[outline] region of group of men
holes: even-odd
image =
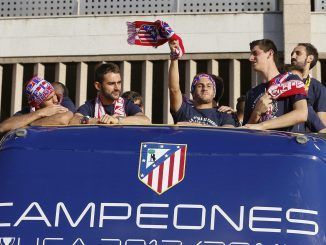
[[[251,129],[265,130],[271,129],[295,132],[326,132],[326,87],[309,75],[309,71],[314,67],[318,59],[318,53],[315,47],[308,43],[300,43],[294,49],[291,55],[291,65],[287,67],[288,71],[280,73],[277,67],[277,49],[275,44],[270,39],[263,39],[250,42],[250,49],[251,53],[249,59],[254,70],[258,72],[263,77],[264,82],[248,91],[245,100],[245,105],[242,126]],[[218,105],[218,101],[214,100],[215,95],[220,88],[211,74],[200,73],[195,76],[192,83],[191,91],[193,98],[193,105],[182,99],[179,82],[178,59],[175,53],[178,53],[179,48],[178,41],[170,41],[171,57],[171,63],[169,73],[169,83],[171,106],[171,112],[175,122],[182,124],[203,124],[213,126],[218,126],[231,127],[236,126],[236,120],[229,113],[222,110]]]
[[[2,133],[29,125],[37,126],[46,125],[90,124],[150,124],[149,118],[144,115],[140,106],[129,99],[121,98],[121,79],[119,67],[113,63],[107,63],[101,65],[96,69],[95,76],[94,86],[97,91],[97,95],[94,99],[87,101],[75,111],[75,107],[71,107],[71,101],[63,95],[64,91],[61,92],[60,86],[55,90],[56,83],[52,84],[37,76],[28,81],[25,87],[25,93],[27,97],[29,106],[16,113],[11,117],[3,121],[0,125],[0,132]]]
[[[255,71],[261,74],[265,82],[249,90],[245,98],[241,97],[241,102],[245,109],[235,117],[227,107],[220,106],[219,101],[223,93],[223,80],[219,77],[212,74],[199,73],[194,77],[191,88],[192,100],[186,99],[182,93],[180,87],[178,61],[180,48],[177,40],[170,41],[171,61],[169,72],[170,111],[176,124],[234,127],[241,125],[247,128],[260,130],[273,129],[297,132],[304,132],[308,130],[314,132],[326,132],[326,87],[309,75],[309,71],[314,67],[318,59],[318,52],[313,45],[306,43],[300,43],[294,49],[291,55],[291,65],[286,72],[280,73],[277,67],[277,48],[271,40],[261,39],[250,43],[251,53],[249,59]],[[122,84],[119,67],[113,63],[105,63],[96,68],[94,86],[98,95],[93,99],[88,101],[76,110],[65,94],[64,88],[58,83],[50,83],[39,77],[34,77],[25,85],[25,93],[28,100],[29,106],[18,112],[13,116],[3,121],[0,125],[0,133],[5,132],[29,125],[106,124],[149,124],[150,120],[143,112],[142,108],[135,101],[128,99],[133,95],[129,93],[127,97],[121,97],[121,88]]]

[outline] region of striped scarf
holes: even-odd
[[[113,102],[114,106],[114,116],[125,117],[126,115],[124,105],[124,100],[122,97],[118,97],[120,98],[118,99]],[[98,94],[95,100],[95,107],[94,118],[100,118],[106,114],[107,114],[100,98],[100,95]]]
[[[293,73],[287,72],[276,77],[269,81],[268,89],[267,90],[274,100],[277,100],[299,94],[306,95],[305,86],[304,82],[298,79],[295,79],[287,80],[290,75]]]
[[[180,48],[175,51],[176,52],[171,53],[171,58],[176,59],[180,58],[185,52],[184,46],[182,40],[171,28],[165,21],[158,20],[154,22],[140,21],[131,22],[127,22],[128,32],[128,43],[132,45],[149,46],[157,47],[164,44],[168,41],[178,40]]]

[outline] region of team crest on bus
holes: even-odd
[[[187,145],[185,144],[156,143],[149,142],[142,142],[141,145],[139,167],[138,176],[140,180],[158,194],[160,195],[182,181],[185,175],[185,169],[186,157]]]

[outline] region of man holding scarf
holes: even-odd
[[[96,98],[88,101],[77,109],[73,119],[70,124],[149,124],[150,120],[142,112],[140,108],[129,100],[121,98],[121,79],[119,67],[113,63],[106,63],[101,65],[96,69],[94,86],[98,93]]]
[[[244,117],[243,125],[248,128],[261,130],[274,129],[286,131],[299,132],[305,129],[303,125],[307,118],[308,113],[305,88],[304,89],[304,84],[298,76],[288,72],[280,75],[276,65],[277,59],[277,50],[275,45],[270,39],[262,39],[251,42],[250,45],[251,54],[249,59],[255,71],[259,72],[265,80],[265,82],[248,91],[246,97]]]
[[[42,78],[38,77],[33,77],[26,85],[25,89],[25,93],[28,99],[29,107],[22,110],[18,112],[13,116],[7,119],[0,124],[0,133],[2,133],[19,128],[29,125],[33,126],[56,125],[68,125],[73,113],[66,108],[60,105],[57,97],[54,90],[53,86],[48,82]]]
[[[180,87],[179,81],[178,60],[181,56],[182,50],[179,45],[179,40],[170,40],[169,44],[171,51],[171,64],[169,70],[169,80],[170,104],[170,110],[175,123],[181,124],[192,125],[222,126],[235,127],[235,122],[231,114],[218,111],[214,99],[217,90],[222,89],[216,86],[216,82],[212,76],[204,73],[198,74],[194,77],[191,88],[191,92],[193,97],[193,104],[188,103],[183,99]]]

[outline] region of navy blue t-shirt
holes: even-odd
[[[24,107],[23,109],[15,113],[13,116],[22,115],[27,114],[31,112],[30,109],[30,107]]]
[[[176,112],[171,112],[173,118],[175,123],[180,122],[187,122],[200,123],[205,125],[214,126],[222,126],[227,124],[235,126],[235,121],[231,114],[219,112],[217,108],[203,109],[198,109],[189,104],[184,101],[183,101],[181,106],[179,110]]]
[[[87,116],[94,117],[95,111],[95,99],[91,99],[93,100],[86,101],[84,105],[80,106],[77,110],[77,113],[79,113],[85,116]],[[131,101],[127,99],[124,99],[124,105],[126,116],[132,116],[140,112],[142,112],[139,106],[136,105]],[[114,104],[112,104],[110,105],[104,106],[105,112],[109,115],[113,115],[114,113]]]
[[[76,107],[72,101],[69,97],[63,97],[61,104],[62,106],[67,108],[70,111],[74,113],[76,112]]]
[[[307,97],[308,105],[308,119],[306,123],[306,125],[307,129],[313,132],[317,132],[321,130],[322,129],[326,128],[326,125],[323,124],[319,117],[316,113],[319,112],[326,112],[326,87],[323,85],[317,80],[313,78],[310,79],[310,84]],[[307,79],[303,80],[306,84],[307,80]]]
[[[306,99],[306,95],[294,95],[286,98],[283,98],[279,100],[273,100],[271,113],[268,116],[268,118],[265,118],[264,121],[279,117],[293,110],[293,106],[295,102],[300,101],[298,100]],[[247,92],[246,97],[244,115],[243,125],[247,124],[254,109],[260,97],[264,95],[268,88],[269,82],[263,83],[253,88]],[[304,132],[305,127],[303,123],[289,127],[277,129],[278,130],[296,132]],[[293,80],[301,80],[297,75],[291,74],[287,77],[286,81]],[[282,74],[277,75],[281,76]]]
[[[326,87],[323,85],[317,80],[313,78],[311,78],[311,80],[309,88],[307,97],[308,103],[308,105],[311,105],[316,112],[326,112]]]

